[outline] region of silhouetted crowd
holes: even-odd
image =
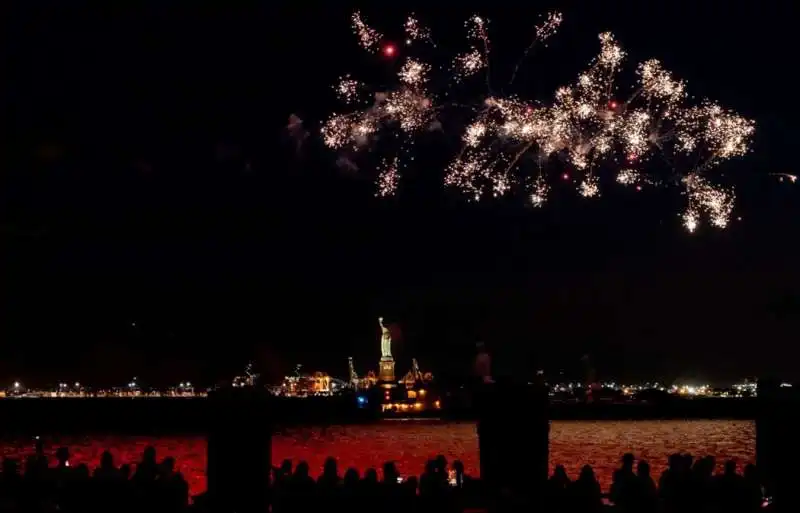
[[[69,466],[69,451],[63,447],[56,453],[57,465],[51,466],[38,444],[36,453],[28,458],[22,473],[17,459],[5,458],[0,477],[0,512],[62,512],[66,513],[135,512],[173,513],[204,510],[202,498],[190,506],[188,483],[176,469],[174,460],[166,457],[158,464],[154,448],[146,448],[134,472],[129,465],[116,466],[109,451],[103,454],[98,468],[91,475],[87,465]],[[719,512],[730,513],[764,511],[763,490],[754,465],[747,465],[740,476],[734,461],[726,463],[724,473],[714,475],[715,461],[711,456],[695,460],[689,455],[670,456],[668,469],[655,481],[645,460],[636,463],[633,454],[626,454],[614,475],[609,493],[604,495],[591,466],[584,466],[576,480],[571,480],[562,465],[557,466],[546,487],[543,511],[553,513],[582,512],[591,513],[610,508],[624,513]],[[368,469],[362,476],[357,469],[350,468],[341,476],[335,459],[327,458],[322,474],[315,481],[306,462],[300,462],[295,468],[289,459],[273,471],[270,493],[271,510],[276,513],[320,511],[371,511],[378,509],[383,513],[422,511],[446,513],[478,509],[496,509],[486,501],[481,482],[467,475],[460,460],[449,465],[443,456],[429,461],[420,477],[402,479],[394,463],[385,463],[381,479],[375,469]]]
[[[50,466],[40,443],[36,443],[36,452],[27,458],[22,473],[18,460],[10,458],[4,458],[0,478],[0,512],[48,513],[53,512],[77,513],[124,512],[141,512],[168,513],[186,510],[189,502],[189,491],[188,484],[180,473],[175,470],[175,460],[170,456],[157,463],[155,450],[151,447],[145,449],[133,472],[130,465],[115,466],[111,452],[103,452],[99,466],[91,474],[87,465],[70,466],[68,449],[62,447],[56,451],[56,466]]]
[[[583,467],[577,479],[573,481],[568,477],[563,466],[558,465],[548,482],[546,497],[548,512],[595,512],[604,509],[604,498],[617,511],[625,513],[676,512],[713,512],[740,513],[764,511],[765,501],[762,485],[754,465],[750,464],[745,467],[743,475],[738,474],[735,461],[726,462],[723,474],[714,474],[716,462],[714,457],[706,457],[696,460],[689,454],[674,454],[669,458],[668,467],[659,478],[657,484],[650,471],[650,465],[645,461],[639,461],[634,470],[635,458],[633,454],[624,454],[620,468],[614,471],[610,493],[604,495],[590,465]]]

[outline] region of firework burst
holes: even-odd
[[[388,196],[395,193],[405,164],[410,158],[416,137],[434,127],[441,127],[439,116],[458,109],[467,121],[456,126],[461,144],[444,172],[444,183],[473,200],[521,191],[536,208],[545,205],[556,178],[569,172],[578,194],[589,199],[599,197],[606,182],[641,190],[643,184],[680,187],[687,199],[682,217],[685,228],[694,232],[704,219],[717,229],[727,227],[734,206],[734,191],[715,184],[712,170],[724,161],[747,154],[754,131],[754,123],[709,100],[690,106],[685,82],[674,77],[657,59],[644,60],[636,68],[637,79],[633,87],[621,87],[618,82],[628,54],[611,33],[600,33],[598,54],[573,82],[557,89],[549,102],[542,103],[526,98],[523,90],[508,93],[532,49],[554,36],[562,22],[561,13],[551,12],[534,25],[532,41],[513,70],[508,83],[497,89],[492,82],[489,20],[475,14],[466,21],[464,51],[441,60],[445,65],[435,65],[432,57],[436,48],[431,31],[412,14],[403,26],[407,48],[422,52],[400,58],[396,50],[380,52],[385,38],[356,12],[351,21],[360,46],[369,52],[391,58],[391,64],[396,67],[394,85],[377,92],[345,75],[334,88],[348,112],[331,116],[322,126],[322,139],[329,148],[356,154],[389,135],[400,141],[396,152],[378,164],[377,195]],[[467,105],[446,103],[441,84],[448,90],[473,81],[486,83]],[[621,89],[632,91],[621,95]]]

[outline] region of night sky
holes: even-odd
[[[321,7],[262,1],[215,7],[187,2],[140,2],[128,9],[102,2],[21,2],[0,12],[0,115],[3,164],[0,185],[0,385],[18,378],[32,385],[75,379],[101,384],[125,383],[134,375],[151,384],[228,379],[253,358],[268,375],[280,375],[298,364],[344,376],[347,356],[354,356],[359,372],[378,366],[379,314],[400,325],[403,337],[394,349],[399,373],[408,367],[412,356],[440,376],[466,375],[476,340],[490,344],[501,366],[523,373],[542,366],[549,373],[581,378],[580,356],[591,353],[600,378],[731,380],[764,373],[795,377],[800,305],[800,275],[797,270],[800,188],[766,175],[777,172],[796,173],[798,105],[789,45],[797,16],[789,2],[578,2],[565,6],[563,27],[520,78],[532,95],[546,99],[556,86],[570,82],[597,52],[597,33],[611,29],[629,53],[628,65],[654,56],[688,83],[691,94],[713,98],[757,122],[755,154],[721,168],[738,190],[737,220],[724,232],[706,227],[687,235],[677,216],[682,201],[675,191],[610,193],[595,202],[564,197],[537,212],[515,201],[465,205],[441,189],[440,140],[421,145],[419,163],[398,197],[383,202],[373,198],[370,171],[342,172],[314,134],[320,122],[337,105],[330,86],[342,73],[369,74],[376,63],[361,52],[349,28],[350,6]],[[479,12],[491,18],[499,57],[498,73],[508,73],[535,22],[551,5],[541,3],[533,10],[487,3]],[[469,10],[413,10],[456,50]],[[385,31],[399,29],[408,10],[398,2],[362,10],[372,24]],[[291,113],[300,117],[311,134],[299,153],[285,130]]]

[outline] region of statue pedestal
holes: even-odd
[[[395,361],[390,357],[388,358],[381,358],[379,365],[379,381],[385,384],[390,383],[395,385]]]

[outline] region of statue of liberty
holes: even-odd
[[[389,328],[385,325],[383,321],[383,317],[379,317],[379,324],[381,328],[382,333],[381,338],[381,359],[385,360],[389,360],[393,359],[391,352],[391,345],[392,339],[391,334]]]

